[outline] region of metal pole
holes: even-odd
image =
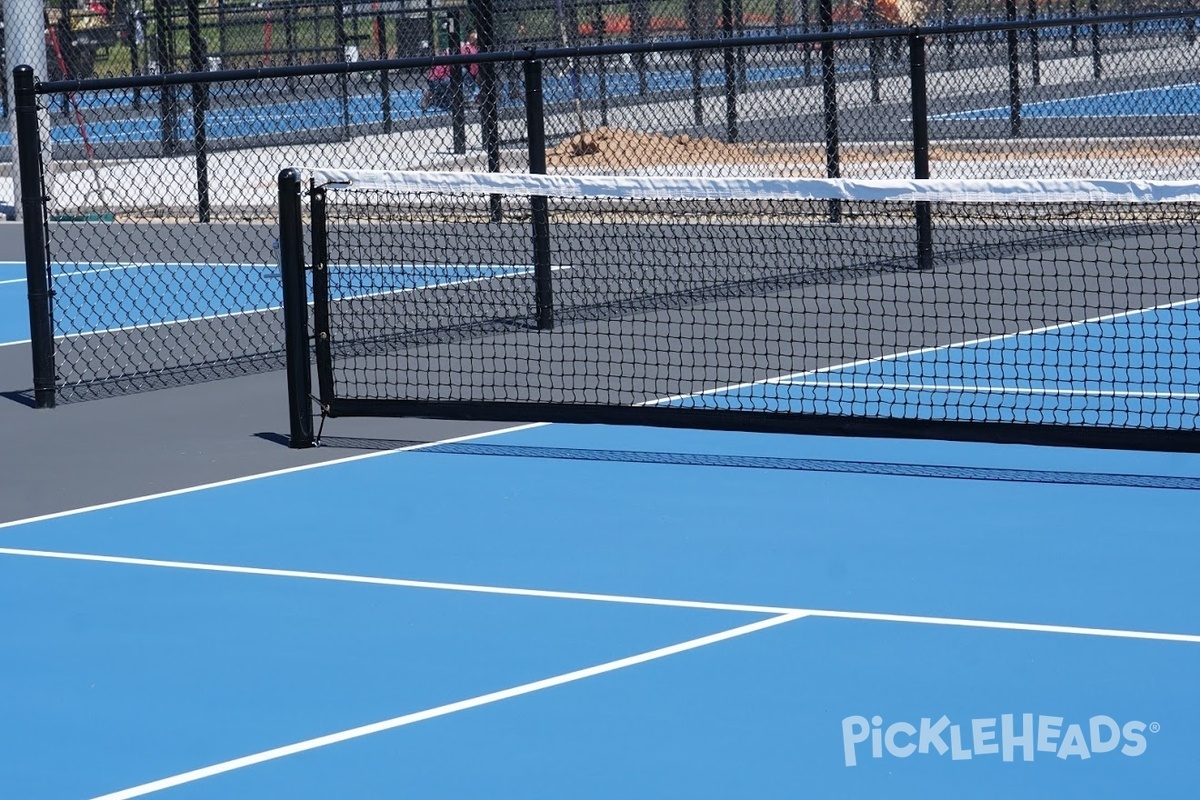
[[[390,70],[384,68],[379,71],[382,124],[384,133],[392,133],[392,116],[390,82]],[[374,21],[376,36],[376,58],[385,59],[389,57],[386,18],[381,14],[377,14]]]
[[[958,37],[956,34],[951,34],[946,37],[947,67],[950,69],[954,69],[956,65],[956,57]],[[943,18],[946,25],[954,24],[955,20],[955,0],[943,0]]]
[[[141,75],[141,70],[139,49],[144,33],[144,19],[141,11],[131,3],[127,8],[125,32],[126,38],[126,43],[130,58],[130,75]],[[133,106],[136,110],[141,108],[141,87],[132,89]]]
[[[1035,27],[1029,29],[1031,61],[1031,78],[1032,84],[1036,86],[1041,84],[1039,41],[1039,29]],[[1037,20],[1037,4],[1038,0],[1028,0],[1029,20],[1032,22]]]
[[[733,143],[738,141],[737,88],[737,70],[735,54],[733,48],[724,48],[722,52],[726,107],[726,142]],[[734,16],[732,0],[721,0],[720,25],[722,39],[732,39],[734,35]]]
[[[823,39],[820,46],[822,73],[822,94],[827,170],[827,177],[832,178],[840,177],[840,147],[834,47],[833,40]],[[820,0],[818,8],[819,14],[819,24],[821,32],[828,34],[832,32],[832,0]],[[841,222],[841,203],[832,199],[829,203],[829,213],[831,222]]]
[[[466,131],[465,110],[466,100],[464,92],[464,67],[460,63],[451,66],[450,75],[452,150],[455,154],[466,154]],[[450,54],[458,54],[461,50],[461,40],[457,10],[451,10],[446,13],[444,22],[447,39],[447,48]]]
[[[303,236],[301,198],[301,175],[296,169],[287,169],[280,173],[278,180],[279,204],[280,267],[281,273],[289,411],[289,446],[293,448],[306,448],[314,445],[313,412],[311,398],[311,360],[308,325],[308,296],[303,255]]]
[[[175,72],[174,57],[174,39],[170,15],[170,0],[154,0],[154,7],[156,27],[156,43],[158,70],[159,76]],[[179,115],[177,86],[171,84],[162,86],[160,100],[160,120],[161,126],[160,139],[164,155],[173,155],[179,151]]]
[[[881,104],[881,80],[880,75],[884,44],[883,39],[873,38],[868,41],[868,57],[871,98],[872,103]],[[877,5],[877,0],[867,0],[865,8],[866,21],[869,28],[874,29],[879,27],[880,20]]]
[[[1090,26],[1091,49],[1093,66],[1093,77],[1099,79],[1102,75],[1102,63],[1101,54],[1100,31],[1099,27],[1094,21]],[[1089,0],[1089,11],[1091,15],[1095,16],[1099,14],[1099,4],[1098,0]]]
[[[193,139],[197,187],[197,206],[199,223],[206,223],[210,221],[210,204],[206,133],[206,112],[208,104],[208,84],[198,82],[191,85],[191,97],[194,135]],[[206,45],[201,33],[199,0],[187,0],[189,51],[189,68],[195,74],[206,70]]]
[[[1021,114],[1020,81],[1018,35],[1015,29],[1006,30],[1010,117],[1010,135],[1014,137],[1021,135]],[[1016,0],[1005,0],[1006,10],[1006,18],[1011,22],[1015,22],[1017,17]]]
[[[487,172],[500,172],[499,91],[495,63],[485,62],[480,64],[479,74],[480,84],[480,119],[482,143],[485,151]],[[479,51],[483,53],[495,51],[497,40],[494,0],[468,0],[468,13],[475,22]],[[493,194],[490,199],[491,220],[498,221],[502,218],[501,197]]]
[[[691,89],[693,120],[695,126],[699,127],[703,125],[704,114],[703,101],[703,82],[702,78],[703,52],[697,49],[692,49],[689,54],[691,77]],[[687,0],[685,4],[686,21],[690,39],[697,40],[703,38],[704,33],[701,26],[700,13],[700,0]]]
[[[20,203],[22,211],[35,404],[37,408],[53,408],[56,403],[56,385],[52,306],[53,293],[50,284],[45,201],[42,185],[41,137],[33,70],[26,64],[14,69],[15,114],[18,139],[18,154],[20,174]]]
[[[597,57],[598,90],[602,125],[607,126],[609,122],[609,104],[607,80],[607,68],[605,56],[601,55]],[[602,4],[598,2],[595,9],[595,17],[596,45],[603,46],[606,29],[606,24]]]
[[[911,99],[913,122],[913,145],[914,177],[919,180],[929,179],[930,174],[927,82],[926,42],[922,36],[909,36]],[[914,207],[917,230],[917,264],[919,269],[927,270],[933,268],[932,228],[930,203],[918,200]]]
[[[1073,23],[1069,29],[1069,36],[1071,55],[1078,55],[1078,40],[1079,26]],[[1077,0],[1068,0],[1068,15],[1073,21],[1078,17]]]
[[[535,308],[537,330],[551,330],[553,326],[553,300],[548,203],[546,196],[531,196],[533,261],[535,285]],[[544,118],[544,105],[541,62],[536,60],[524,61],[525,93],[527,116],[529,173],[546,174]]]
[[[335,31],[336,45],[338,52],[338,60],[345,64],[348,60],[347,46],[348,42],[346,30],[343,0],[335,0]],[[343,71],[339,76],[339,86],[342,109],[342,122],[344,137],[349,138],[350,119],[349,108],[349,75]]]

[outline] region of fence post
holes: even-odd
[[[531,204],[535,290],[536,325],[538,330],[551,330],[553,326],[553,288],[552,283],[548,202],[546,196],[533,196],[529,199]],[[534,174],[546,174],[546,145],[544,127],[544,104],[542,80],[542,65],[540,61],[532,59],[524,62],[524,70],[527,116],[529,173]]]
[[[33,69],[23,64],[14,70],[14,95],[23,228],[35,403],[37,408],[53,408],[56,404],[56,386],[52,307],[53,293],[50,286],[47,240],[46,200],[42,185],[42,147]]]
[[[822,72],[822,93],[827,173],[827,177],[834,178],[840,177],[840,149],[835,64],[834,43],[829,37],[821,40],[820,48]],[[832,0],[819,0],[819,30],[827,36],[832,32]],[[829,203],[829,214],[831,222],[841,222],[841,203],[832,199]]]
[[[390,71],[386,68],[379,70],[381,108],[383,131],[386,135],[392,132],[391,85]],[[374,20],[374,29],[376,37],[376,59],[389,59],[389,50],[386,19],[382,14],[377,14]]]
[[[303,231],[301,219],[301,175],[297,170],[289,168],[281,172],[278,179],[279,205],[279,252],[283,299],[283,313],[285,328],[285,344],[289,410],[289,446],[293,448],[306,448],[314,445],[313,418],[311,395],[311,360],[308,325],[308,299],[303,252]]]
[[[609,103],[607,81],[607,68],[605,56],[601,55],[597,57],[597,69],[599,100],[602,126],[608,127],[609,122]],[[596,35],[596,46],[603,46],[606,27],[604,12],[604,7],[601,2],[597,2],[595,8],[595,19],[594,23]]]
[[[193,135],[195,166],[197,183],[197,206],[199,223],[208,223],[210,219],[210,204],[206,133],[206,113],[208,105],[208,84],[200,82],[196,82],[191,85],[191,96],[193,123]],[[207,65],[207,50],[205,41],[202,37],[199,0],[187,0],[188,33],[189,45],[189,68],[192,73],[205,72]]]
[[[911,84],[911,103],[913,119],[913,145],[914,177],[919,180],[930,178],[929,153],[926,42],[923,36],[909,35],[910,80]],[[932,229],[930,204],[925,201],[917,201],[914,208],[917,227],[917,242],[918,268],[925,270],[932,269]]]
[[[1102,78],[1102,67],[1100,33],[1099,26],[1093,21],[1090,26],[1091,49],[1093,70],[1093,77],[1097,79]],[[1089,13],[1094,17],[1099,14],[1099,0],[1089,0]]]
[[[875,104],[881,104],[881,77],[883,49],[883,40],[876,38],[871,38],[868,42],[868,66],[871,95],[871,102]],[[877,0],[867,0],[864,11],[865,20],[869,29],[873,30],[880,27],[880,18],[877,6]]]
[[[1031,84],[1037,86],[1041,84],[1041,76],[1039,30],[1036,26],[1029,29],[1031,62]],[[1028,0],[1029,21],[1033,22],[1037,20],[1037,6],[1038,0]]]
[[[737,92],[737,69],[735,53],[732,48],[727,47],[722,49],[726,107],[726,142],[733,143],[738,141]],[[734,35],[734,24],[732,0],[721,0],[720,23],[722,39],[731,39]]]
[[[343,64],[348,63],[349,58],[348,49],[348,39],[346,29],[345,11],[343,0],[335,0],[335,41],[338,52],[337,60]],[[339,85],[342,110],[342,118],[343,134],[348,140],[350,133],[349,90],[349,74],[344,70],[339,73]]]
[[[170,4],[172,0],[154,0],[154,8],[156,31],[156,56],[158,75],[163,76],[175,71],[175,47],[173,26],[171,22]],[[163,154],[168,156],[176,154],[179,148],[179,123],[178,90],[175,85],[163,83],[160,92],[160,136]]]
[[[466,129],[465,110],[466,100],[464,92],[464,66],[456,63],[450,70],[452,153],[461,155],[466,153]],[[461,36],[458,12],[452,9],[445,14],[444,23],[447,36],[447,48],[450,54],[457,54],[461,52]]]
[[[1010,135],[1014,137],[1021,135],[1021,113],[1018,33],[1015,28],[1009,28],[1006,32],[1010,117]],[[1005,0],[1006,18],[1011,24],[1017,20],[1016,0]]]
[[[488,172],[500,172],[499,89],[495,64],[491,62],[482,62],[479,69],[480,91],[480,122],[482,143],[485,151]],[[494,52],[497,39],[496,12],[493,0],[467,0],[467,13],[473,19],[478,39],[478,48],[481,53]],[[502,217],[500,195],[492,195],[490,201],[491,220],[498,222]]]

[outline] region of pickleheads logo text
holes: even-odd
[[[946,756],[957,762],[980,757],[999,757],[1003,762],[1034,761],[1037,756],[1085,760],[1097,755],[1116,753],[1128,757],[1140,757],[1147,749],[1147,733],[1158,733],[1158,724],[1132,720],[1121,723],[1108,715],[1096,715],[1082,721],[1067,721],[1063,717],[1025,713],[967,720],[959,724],[944,715],[939,718],[924,717],[915,722],[901,721],[886,722],[881,716],[848,716],[842,720],[842,737],[846,767],[855,767],[861,758],[906,758],[916,755]]]

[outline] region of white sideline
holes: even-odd
[[[421,443],[395,449],[358,454],[342,458],[302,465],[261,473],[257,473],[219,481],[73,509],[0,523],[0,530],[38,522],[124,506],[257,480],[359,461],[388,455],[392,453],[419,450],[441,445],[474,440],[480,438],[540,427],[548,423],[531,423],[431,442]]]
[[[1192,643],[1200,644],[1200,634],[1192,634],[973,619],[834,610],[677,599],[430,581],[297,570],[140,558],[132,557],[0,547],[0,555],[115,564],[266,577],[290,578],[432,590],[652,606],[778,615],[797,614],[811,617],[918,624],[988,629]]]
[[[389,730],[578,681],[724,641],[797,620],[805,615],[797,613],[788,613],[702,637],[503,690],[303,741],[230,760],[97,797],[92,800],[126,800],[268,761]]]

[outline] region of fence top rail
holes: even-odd
[[[1145,12],[967,23],[948,25],[877,28],[716,38],[712,39],[692,39],[568,47],[529,48],[521,50],[438,55],[352,62],[344,61],[321,64],[171,73],[160,75],[48,81],[35,82],[34,93],[39,95],[216,83],[325,75],[345,75],[384,70],[406,70],[427,69],[433,66],[501,63],[704,50],[716,50],[845,42],[875,39],[889,39],[1108,25],[1153,21],[1200,19],[1199,8],[1156,12]]]

